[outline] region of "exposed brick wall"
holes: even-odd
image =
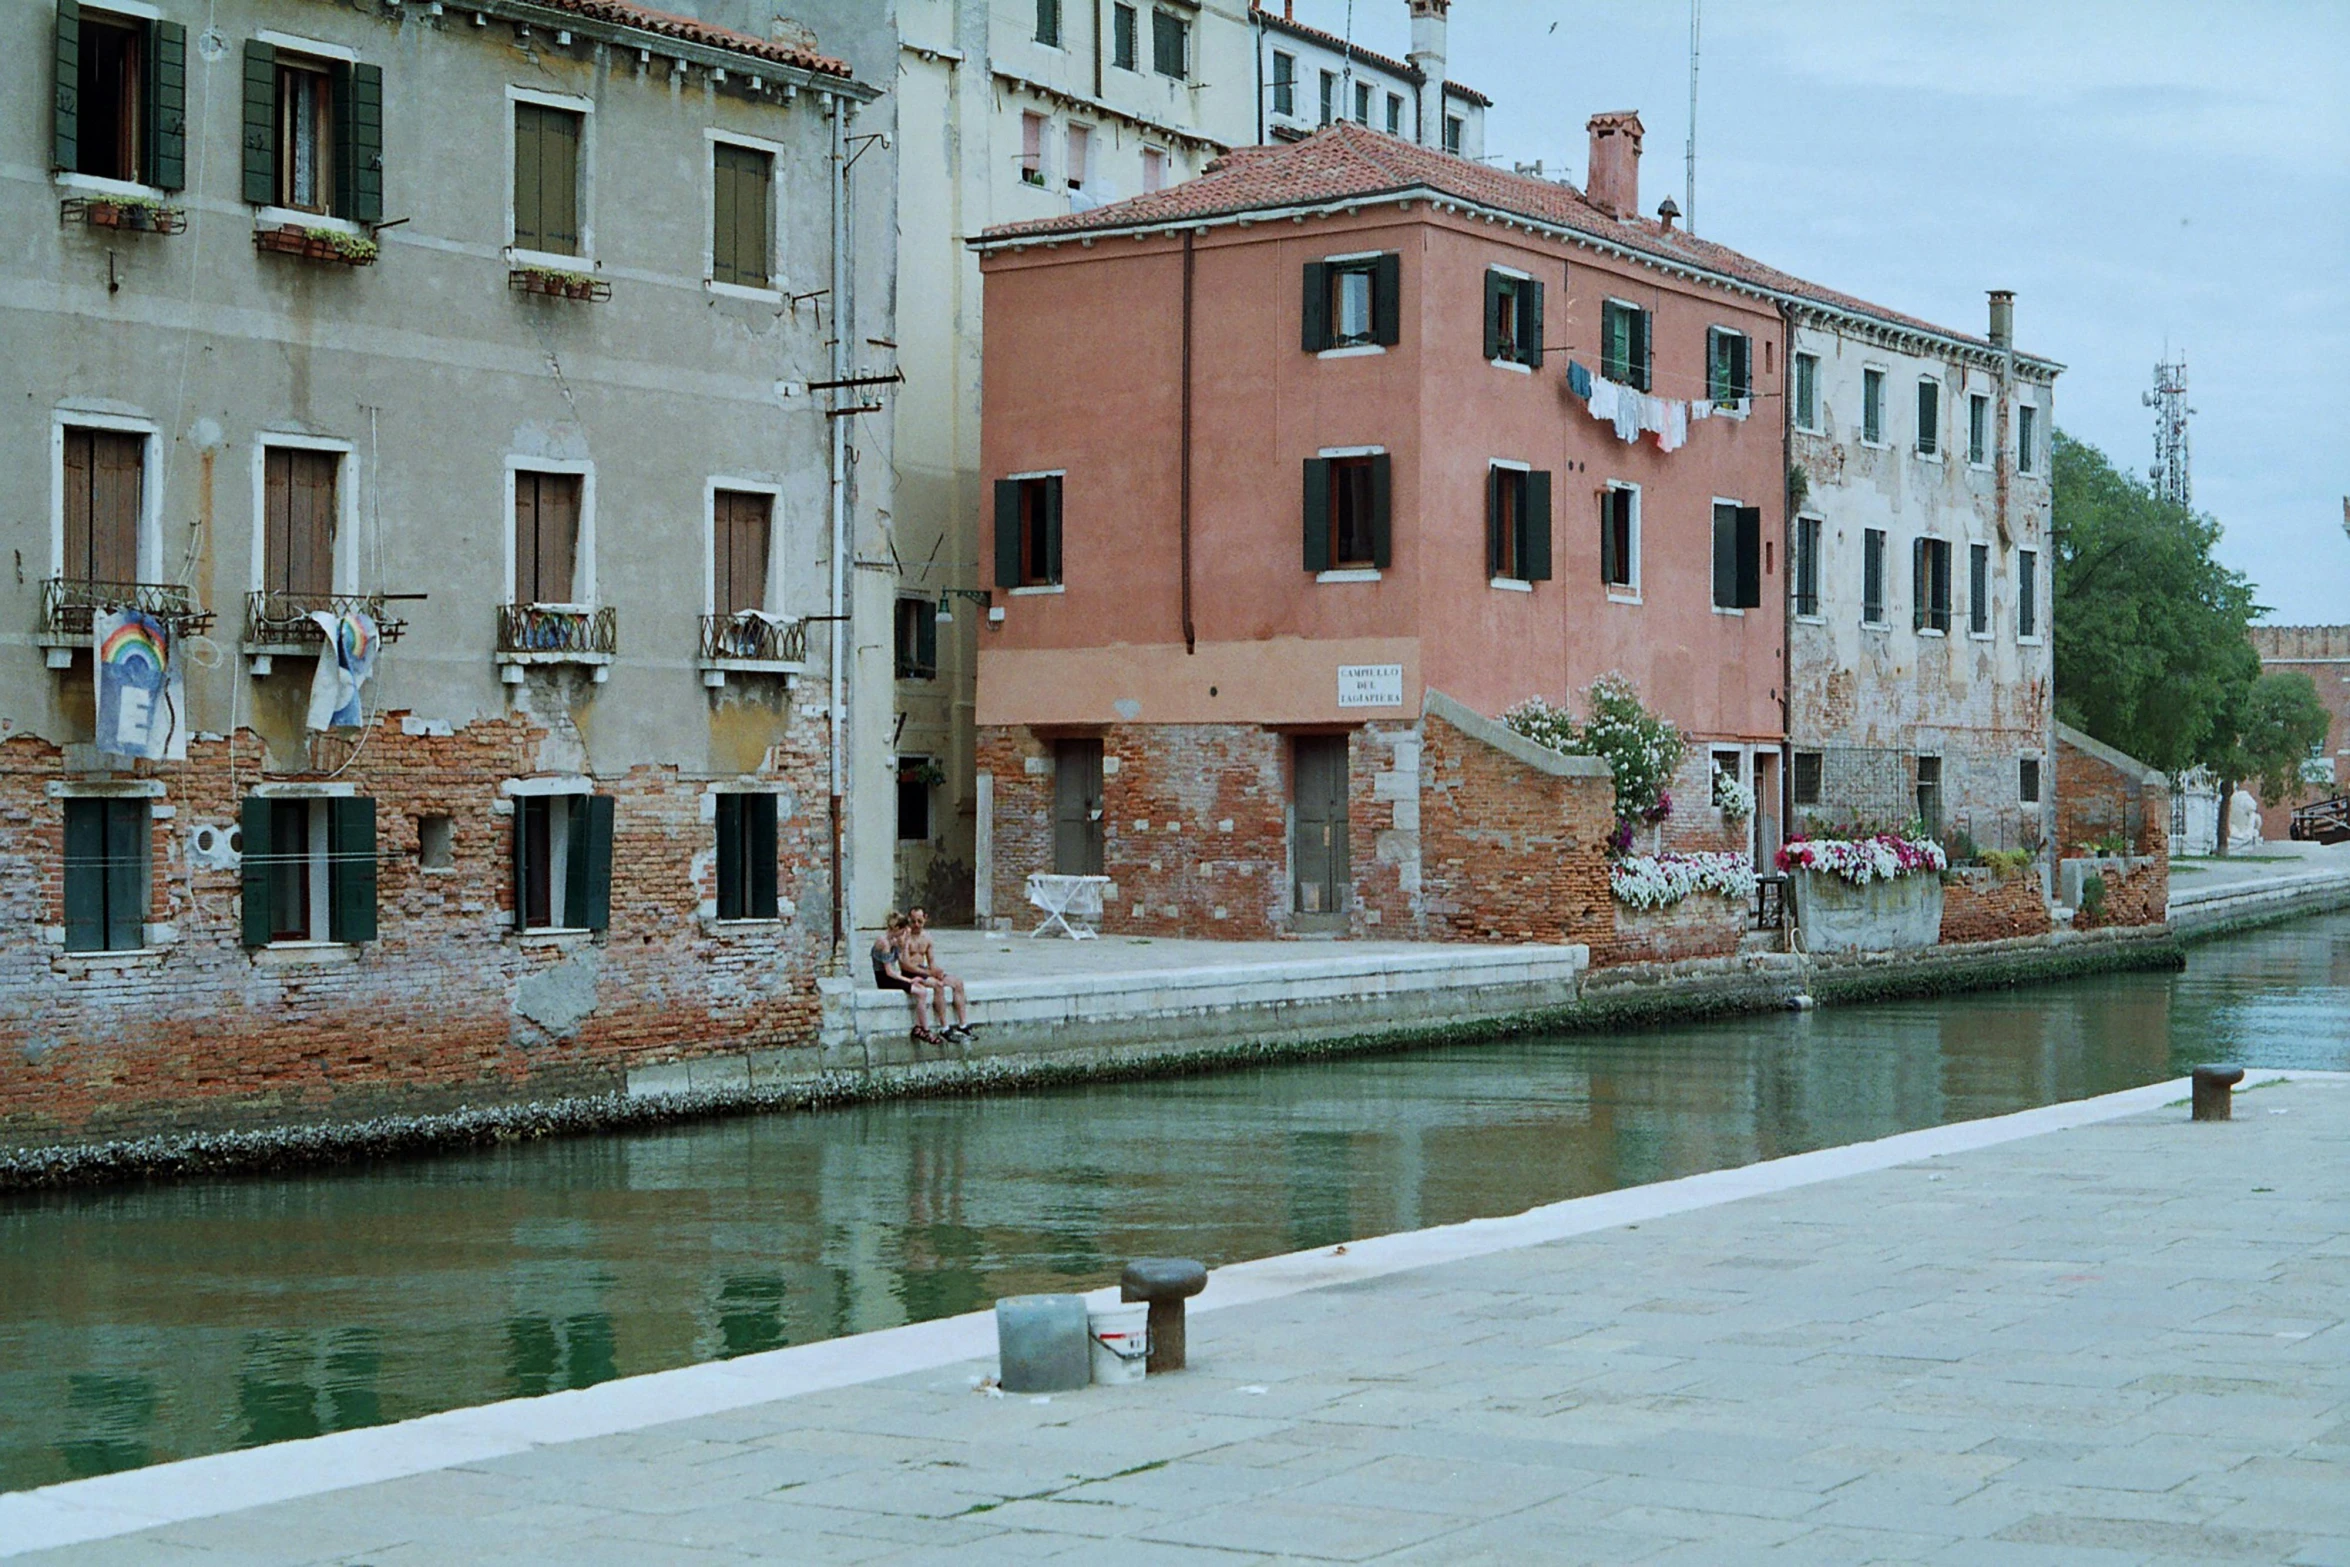
[[[2054,786],[2059,856],[2072,856],[2111,833],[2122,833],[2136,855],[2167,856],[2170,808],[2168,789],[2076,745],[2060,730],[2056,746]]]
[[[1604,945],[1593,944],[1593,967],[1646,962],[1666,962],[1735,955],[1749,926],[1749,910],[1745,902],[1702,892],[1660,909],[1648,910],[1615,904],[1613,932]]]
[[[2322,782],[2305,779],[2295,793],[2273,806],[2262,803],[2262,836],[2271,839],[2287,839],[2295,807],[2342,794],[2350,784],[2350,775],[2343,758],[2350,753],[2350,625],[2250,627],[2250,637],[2266,672],[2298,671],[2309,676],[2331,723],[2324,747],[2328,777]]]
[[[1613,897],[1609,891],[1605,855],[1613,820],[1613,786],[1607,778],[1559,777],[1538,771],[1432,716],[1424,724],[1419,852],[1422,928],[1427,935],[1448,939],[1517,942],[1590,942],[1596,950],[1614,938]]]
[[[239,873],[191,865],[187,837],[197,824],[234,825],[240,797],[259,782],[309,782],[296,774],[261,778],[257,737],[197,740],[187,761],[145,768],[164,788],[156,806],[151,918],[169,937],[140,955],[73,955],[63,951],[62,802],[48,787],[66,775],[60,750],[24,736],[0,744],[0,1141],[19,1143],[438,1107],[526,1093],[611,1089],[631,1065],[753,1046],[814,1044],[819,1016],[815,980],[829,962],[829,858],[820,725],[801,719],[761,770],[761,782],[779,785],[779,922],[721,926],[704,917],[716,897],[709,784],[660,766],[595,781],[616,799],[610,932],[600,936],[519,936],[512,928],[511,811],[500,782],[539,773],[549,730],[525,715],[482,720],[448,734],[385,713],[339,777],[377,804],[379,938],[351,947],[309,952],[243,948]],[[453,865],[430,871],[419,865],[418,817],[453,818]]]
[[[2126,926],[2160,925],[2167,922],[2168,858],[2158,855],[2121,861],[2108,859],[2100,861],[2095,870],[2106,885],[2102,915],[2092,921],[2084,911],[2076,913],[2075,927],[2081,929]]]
[[[2053,928],[2052,918],[2037,870],[2029,869],[2004,878],[1991,871],[1964,870],[1946,879],[1939,940],[1943,944],[1978,942],[2043,935]]]

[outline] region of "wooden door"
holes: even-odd
[[[582,482],[579,475],[520,471],[515,474],[515,604],[568,604],[577,601],[576,568]]]
[[[1347,812],[1348,736],[1298,736],[1294,748],[1292,858],[1295,880],[1295,907],[1300,929],[1344,928],[1348,892],[1351,884]]]
[[[1054,872],[1058,874],[1095,875],[1103,874],[1103,743],[1097,739],[1063,739],[1055,744]]]
[[[134,434],[79,428],[66,430],[64,445],[64,555],[62,576],[69,581],[128,583],[138,580],[138,539],[143,508],[144,437]]]
[[[763,493],[720,491],[715,493],[713,524],[713,612],[729,618],[744,610],[764,610],[766,606],[771,520],[771,498]]]
[[[334,592],[334,553],[338,505],[336,489],[340,457],[336,452],[277,447],[267,449],[264,462],[265,492],[264,588],[301,599],[323,599]]]

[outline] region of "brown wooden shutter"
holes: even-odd
[[[721,491],[716,496],[713,545],[714,555],[713,605],[716,613],[728,616],[765,607],[771,528],[771,498],[763,494]]]
[[[577,475],[522,472],[516,474],[515,557],[515,600],[518,604],[574,602],[581,480]]]
[[[339,459],[336,453],[292,448],[270,448],[265,457],[265,587],[299,597],[322,598],[334,592],[334,545],[337,517],[336,484]]]
[[[765,288],[770,284],[769,257],[771,159],[763,151],[720,143],[713,151],[713,280],[746,287]]]

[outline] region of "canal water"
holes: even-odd
[[[2350,1069],[2350,914],[2200,946],[2185,973],[2101,977],[2037,989],[1601,1035],[1579,1035],[1012,1097],[909,1102],[554,1143],[357,1171],[0,1200],[0,1490],[330,1431],[969,1311],[1006,1294],[1104,1285],[1129,1255],[1173,1252],[1217,1264],[1476,1216],[2139,1085],[2203,1062]]]

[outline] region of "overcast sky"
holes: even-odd
[[[1955,328],[1982,333],[1987,288],[2016,289],[2019,344],[2067,365],[2057,384],[2058,425],[2142,476],[2152,461],[2152,413],[2139,402],[2166,341],[2189,365],[2195,503],[2225,524],[2222,558],[2252,577],[2277,622],[2350,623],[2350,541],[2342,527],[2350,459],[2350,0],[1804,0],[1703,0],[1697,231],[1810,279]],[[1645,121],[1642,210],[1681,192],[1688,117],[1688,0],[1454,0],[1450,75],[1493,96],[1486,153],[1503,166],[1536,159],[1582,183],[1591,112],[1637,108]],[[1409,47],[1406,0],[1352,0],[1355,37],[1398,57]],[[1349,0],[1295,0],[1298,19],[1343,32]]]

